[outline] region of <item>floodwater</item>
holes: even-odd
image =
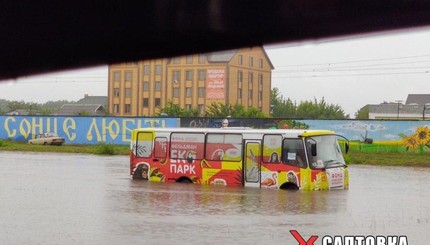
[[[0,152],[0,244],[230,244],[299,244],[289,231],[297,230],[306,241],[312,235],[320,236],[314,244],[321,244],[321,236],[356,235],[408,236],[408,244],[428,244],[430,228],[430,168],[383,167],[367,166],[350,166],[350,190],[316,192],[288,191],[179,184],[152,183],[130,180],[128,173],[128,156],[101,156],[68,154]]]

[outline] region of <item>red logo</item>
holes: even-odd
[[[290,230],[290,232],[297,241],[299,242],[298,245],[314,245],[314,242],[317,240],[318,236],[311,236],[306,242],[303,238],[296,230]]]

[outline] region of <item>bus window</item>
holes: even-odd
[[[205,157],[207,160],[228,161],[241,161],[242,153],[242,135],[238,134],[225,134],[221,133],[213,134],[209,133],[207,136],[206,153]]]
[[[284,141],[282,158],[283,162],[289,165],[298,167],[303,168],[307,167],[306,166],[306,158],[305,154],[304,145],[302,139],[285,139]]]
[[[282,136],[280,135],[264,135],[263,138],[263,162],[266,163],[278,163],[281,161],[280,159],[282,147]]]
[[[154,141],[154,157],[156,158],[160,158],[165,159],[167,156],[167,149],[168,139],[165,137],[156,137]]]
[[[137,134],[136,151],[136,156],[139,157],[150,157],[152,150],[152,142],[153,136],[151,132],[140,132]]]
[[[204,133],[172,133],[171,136],[170,154],[170,158],[175,159],[179,159],[186,160],[190,163],[195,160],[199,160],[203,159],[204,145],[205,136]]]

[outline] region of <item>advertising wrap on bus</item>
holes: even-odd
[[[140,179],[158,182],[182,182],[213,185],[236,186],[281,189],[324,190],[335,189],[347,189],[349,184],[349,176],[338,140],[338,136],[333,131],[323,130],[254,129],[239,129],[223,128],[219,129],[199,128],[143,128],[133,130],[130,148],[130,174],[133,179]],[[348,150],[348,141],[344,139],[345,149]]]

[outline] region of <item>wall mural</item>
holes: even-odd
[[[100,143],[119,144],[129,144],[131,137],[131,132],[133,128],[154,127],[179,127],[179,119],[173,118],[134,118],[112,117],[69,117],[37,116],[0,116],[0,139],[10,139],[14,141],[26,141],[32,138],[37,134],[47,132],[55,132],[60,136],[65,138],[67,144],[96,144]]]
[[[66,143],[75,144],[95,144],[100,143],[125,144],[129,144],[131,130],[135,128],[148,127],[220,127],[220,123],[223,119],[203,118],[199,119],[191,118],[150,118],[132,117],[128,118],[118,117],[83,117],[27,116],[0,116],[0,139],[10,139],[16,141],[26,141],[32,138],[36,134],[46,132],[55,132],[66,139]],[[292,120],[297,124],[305,125],[310,129],[325,129],[332,130],[352,141],[357,141],[364,142],[366,138],[375,141],[396,141],[403,140],[405,136],[414,135],[419,127],[430,127],[430,121],[362,120]],[[282,119],[272,119],[268,118],[260,119],[238,119],[230,118],[231,123],[230,126],[244,126],[256,128],[273,128]]]

